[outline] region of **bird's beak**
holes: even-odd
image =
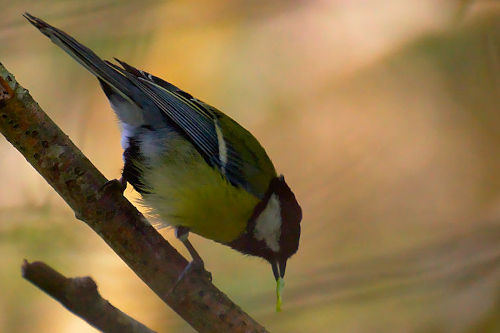
[[[283,279],[285,275],[286,265],[287,260],[286,259],[284,260],[277,260],[271,263],[274,276],[276,280],[276,281],[280,278],[282,278]]]
[[[273,273],[275,277],[276,281],[276,294],[277,298],[276,307],[276,311],[279,312],[281,311],[282,302],[282,298],[281,294],[284,287],[284,278],[286,266],[286,259],[284,260],[276,260],[272,262],[271,262]]]

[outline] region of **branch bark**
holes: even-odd
[[[75,212],[76,217],[90,226],[155,293],[195,329],[201,332],[266,332],[265,328],[259,324],[244,312],[224,294],[216,288],[206,276],[189,274],[172,289],[187,262],[146,220],[143,216],[122,194],[118,186],[103,186],[108,181],[43,111],[24,88],[19,85],[13,76],[0,63],[0,131],[6,138],[46,180],[59,194]]]
[[[97,289],[96,283],[89,277],[67,278],[49,266],[42,262],[37,262],[29,263],[25,260],[22,267],[22,273],[23,277],[38,287],[46,293],[58,301],[70,311],[83,319],[93,327],[107,333],[156,333],[154,331],[132,318],[115,307],[106,300],[102,298]]]

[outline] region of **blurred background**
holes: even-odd
[[[109,179],[119,177],[122,163],[117,122],[96,80],[20,16],[26,10],[71,34],[105,58],[116,57],[166,79],[224,111],[256,135],[293,188],[304,209],[300,250],[288,263],[283,313],[275,313],[274,279],[267,264],[198,237],[193,237],[217,286],[271,332],[500,332],[500,5],[498,1],[433,0],[311,1],[139,1],[98,0],[0,1],[0,60],[43,108]],[[0,147],[0,332],[96,332],[92,328],[20,277],[21,259],[42,260],[68,276],[92,275],[104,298],[158,332],[192,332],[191,328],[151,292],[87,225],[75,219],[69,208],[8,142],[1,136]],[[169,229],[160,232],[185,254]],[[125,195],[134,201],[138,196],[129,188]]]

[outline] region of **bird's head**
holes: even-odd
[[[252,255],[261,257],[267,260],[271,265],[276,280],[284,277],[287,261],[298,249],[300,234],[300,222],[302,218],[302,211],[292,191],[285,181],[282,175],[271,180],[264,197],[256,206],[248,223],[245,233],[237,239],[228,245],[241,252]]]

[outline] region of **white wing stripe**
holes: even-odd
[[[225,168],[227,164],[228,159],[227,152],[227,148],[225,140],[220,126],[217,120],[218,119],[214,119],[214,124],[217,136],[219,152],[219,159],[221,162],[221,171],[225,176]]]

